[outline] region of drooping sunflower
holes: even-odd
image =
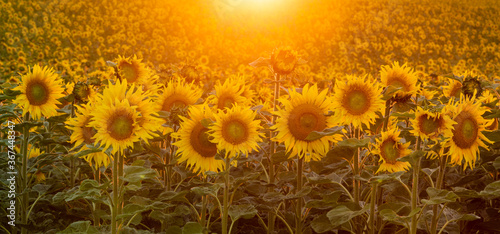
[[[410,120],[411,124],[412,122],[413,129],[409,131],[416,136],[422,139],[427,139],[436,140],[440,136],[447,138],[451,137],[452,135],[453,124],[455,123],[447,114],[443,113],[444,109],[440,112],[432,112],[427,110],[423,110],[421,107],[417,107],[417,109],[415,112],[415,118]]]
[[[393,86],[397,88],[401,88],[401,90],[396,91],[394,94],[396,98],[403,98],[412,95],[416,93],[418,89],[417,87],[418,75],[412,68],[407,66],[406,63],[400,66],[398,62],[393,62],[392,66],[386,65],[381,67],[381,81],[384,86]]]
[[[290,100],[281,97],[279,101],[283,104],[284,108],[278,110],[275,114],[279,116],[273,129],[279,131],[274,140],[284,143],[287,151],[290,152],[292,157],[297,155],[301,158],[305,158],[305,161],[318,160],[325,156],[329,149],[330,142],[338,142],[342,137],[338,134],[326,136],[313,140],[308,140],[307,137],[312,131],[322,131],[328,128],[334,127],[337,122],[334,115],[326,116],[329,110],[334,110],[331,98],[327,96],[327,89],[319,92],[316,85],[310,86],[307,83],[303,88],[301,94],[294,89],[290,90]]]
[[[195,104],[202,95],[202,91],[196,86],[192,83],[186,83],[180,80],[176,81],[172,81],[168,82],[161,95],[158,97],[156,111],[170,111],[173,106],[186,107]]]
[[[404,144],[400,142],[402,140],[399,136],[400,133],[397,128],[393,126],[386,131],[381,133],[381,139],[377,139],[374,147],[372,151],[373,154],[380,155],[379,161],[383,161],[376,173],[384,171],[391,173],[401,171],[407,171],[411,166],[409,162],[396,161],[401,158],[411,153],[411,149],[408,149],[410,142]]]
[[[210,142],[217,144],[218,151],[225,151],[225,157],[234,157],[241,153],[246,155],[253,150],[257,150],[258,146],[258,142],[262,141],[263,134],[258,131],[262,128],[260,125],[260,121],[255,119],[256,113],[249,108],[248,108],[234,104],[231,109],[220,110],[214,115],[215,121],[208,132],[210,136]]]
[[[275,49],[274,49],[271,55],[270,62],[272,66],[274,72],[279,74],[281,75],[285,75],[290,73],[293,72],[298,63],[299,58],[298,57],[298,53],[294,50],[289,47],[280,47]]]
[[[450,157],[450,161],[454,164],[462,165],[465,160],[464,169],[468,167],[473,168],[477,159],[477,155],[479,152],[479,146],[487,148],[485,142],[492,143],[490,140],[485,137],[482,131],[485,131],[487,126],[491,125],[491,121],[486,120],[482,116],[486,110],[485,108],[481,106],[481,103],[474,98],[465,97],[461,95],[459,104],[450,107],[453,119],[456,123],[453,126],[452,136],[449,140],[445,142],[444,146],[449,147],[448,154]]]
[[[61,104],[57,99],[64,97],[64,89],[58,76],[51,68],[45,67],[40,67],[39,65],[35,65],[32,70],[25,75],[22,76],[21,84],[13,89],[23,92],[19,95],[18,95],[14,102],[23,108],[23,115],[29,112],[34,119],[38,119],[42,116],[49,117],[57,115],[56,109],[58,104]]]
[[[89,149],[85,144],[94,144],[95,140],[93,138],[96,133],[96,129],[90,126],[89,126],[92,116],[92,112],[93,108],[91,103],[88,103],[81,106],[76,106],[77,110],[74,118],[71,118],[66,121],[67,128],[73,131],[70,137],[70,142],[75,144],[74,148],[75,148],[83,144],[83,145],[78,152],[80,152]],[[97,152],[88,154],[83,157],[90,165],[96,168],[100,168],[102,166],[107,167],[110,162],[110,156],[102,152]]]
[[[93,138],[106,150],[110,147],[112,147],[112,153],[120,152],[121,154],[128,147],[133,147],[134,142],[138,142],[141,138],[148,138],[148,136],[141,136],[140,133],[145,134],[140,129],[138,122],[140,116],[137,107],[132,107],[127,99],[119,100],[115,99],[115,101],[110,103],[110,105],[97,105],[93,112],[93,116],[89,125],[97,130],[97,132]]]
[[[245,90],[239,79],[229,78],[222,84],[219,83],[215,85],[215,94],[208,97],[207,101],[212,104],[218,109],[231,108],[235,104],[241,105],[245,105],[249,104],[250,100],[245,97],[244,94]]]
[[[339,120],[341,124],[348,124],[352,123],[355,128],[362,128],[363,124],[367,125],[372,124],[377,116],[377,112],[381,111],[384,107],[384,102],[381,94],[382,90],[376,81],[370,81],[370,78],[366,76],[362,77],[352,76],[348,76],[345,82],[336,81],[336,91],[333,97],[333,110],[335,110],[336,118]]]
[[[208,133],[209,129],[202,124],[203,119],[215,120],[213,114],[210,108],[205,105],[194,105],[189,108],[189,118],[181,116],[182,121],[179,130],[172,136],[178,140],[173,144],[178,147],[179,162],[181,163],[185,161],[190,168],[194,171],[204,173],[208,171],[218,172],[223,170],[225,163],[221,160],[216,160],[215,156],[217,153],[217,144],[210,142],[210,137]]]
[[[148,72],[145,66],[141,61],[141,59],[138,59],[135,55],[132,57],[127,58],[125,57],[119,56],[117,63],[118,72],[120,76],[122,79],[126,79],[129,83],[142,83],[145,78],[146,80],[148,73]]]

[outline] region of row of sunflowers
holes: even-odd
[[[452,1],[364,0],[261,1],[260,6],[248,0],[176,1],[57,0],[45,1],[0,1],[0,118],[2,122],[0,142],[0,229],[6,233],[361,233],[498,233],[500,186],[498,83],[500,13],[496,0]]]

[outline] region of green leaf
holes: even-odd
[[[400,180],[400,177],[406,172],[404,171],[399,171],[401,172],[397,172],[389,174],[384,174],[376,176],[371,177],[370,180],[371,183],[381,183],[394,180]]]
[[[273,154],[272,153],[271,159],[274,164],[277,164],[283,162],[289,161],[293,160],[289,157],[291,155],[289,154],[288,154],[284,151],[279,151]]]
[[[203,234],[203,233],[204,227],[203,229],[202,225],[196,222],[187,222],[183,228],[182,230],[182,234]]]
[[[493,131],[486,131],[482,132],[484,136],[490,140],[491,141],[495,142],[499,142],[500,140],[500,130],[497,130]]]
[[[419,207],[415,208],[417,209],[411,211],[410,214],[405,216],[399,215],[393,210],[391,209],[384,209],[379,212],[379,215],[382,217],[384,221],[388,221],[395,222],[399,224],[404,224],[409,222],[414,215],[418,214],[421,210],[421,208]]]
[[[315,218],[311,221],[311,228],[317,233],[322,233],[330,231],[334,229],[336,227],[334,226],[333,226],[326,214],[323,214]]]
[[[366,206],[360,210],[354,211],[343,205],[340,205],[331,210],[327,213],[327,216],[334,227],[337,227],[341,225],[350,221],[351,219],[364,213],[368,210],[368,206]]]
[[[244,204],[240,205],[233,205],[229,207],[228,213],[231,218],[232,222],[234,222],[240,218],[249,219],[253,218],[257,213],[257,211],[253,205],[249,204]]]
[[[368,147],[369,144],[371,140],[370,138],[365,138],[360,140],[355,138],[348,138],[350,139],[346,139],[337,143],[337,146],[341,146],[339,147],[345,146],[354,148],[363,147]]]
[[[425,199],[421,199],[423,204],[432,205],[440,204],[442,203],[455,202],[458,197],[455,193],[447,190],[443,190],[430,187],[426,189],[426,190],[430,198],[429,200]]]
[[[92,226],[90,221],[79,221],[72,223],[64,230],[58,233],[62,234],[79,233],[92,234],[96,233],[96,234],[100,232],[96,229],[96,228]]]
[[[171,226],[166,229],[166,233],[171,234],[182,234],[183,232],[183,230],[178,226]]]
[[[342,133],[343,127],[339,126],[337,126],[335,127],[326,129],[322,131],[314,131],[309,134],[305,139],[307,141],[313,141],[321,138],[325,136],[329,136]]]
[[[419,151],[415,151],[408,155],[404,157],[400,158],[397,159],[397,161],[405,162],[409,162],[412,166],[413,167],[419,158],[425,156],[426,152],[421,150],[417,150]]]
[[[155,171],[149,168],[147,168],[140,166],[129,166],[125,165],[123,171],[124,169],[124,173],[123,180],[130,183],[137,183],[147,179],[153,179],[157,176],[156,171]]]
[[[382,100],[386,101],[393,97],[394,94],[398,91],[402,89],[402,87],[396,87],[391,85],[389,86],[384,90]]]
[[[312,190],[312,187],[308,186],[306,186],[301,189],[301,190],[294,194],[290,194],[284,197],[288,200],[292,199],[296,199],[301,198],[308,195]]]
[[[218,192],[223,186],[223,184],[221,183],[217,183],[210,186],[200,187],[195,187],[191,188],[191,191],[198,195],[204,196],[205,195],[210,195],[214,197],[216,197],[218,193]]]
[[[479,193],[478,192],[473,190],[469,190],[465,188],[461,187],[454,187],[453,190],[454,193],[461,198],[476,198],[480,197]]]
[[[500,168],[500,157],[495,157],[497,158],[493,161],[493,165],[496,170],[499,170]]]
[[[479,193],[482,196],[487,198],[488,199],[495,199],[499,197],[500,197],[500,181],[496,181],[487,185],[484,190]]]
[[[500,118],[500,110],[496,109],[491,109],[486,112],[485,111],[484,118],[489,119],[496,118]]]
[[[254,61],[248,64],[251,66],[256,68],[264,66],[268,66],[271,65],[270,58],[266,58],[260,57]]]
[[[472,214],[464,214],[457,218],[455,218],[451,221],[473,221],[479,219],[480,219],[480,217],[476,215]]]

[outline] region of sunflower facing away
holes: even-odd
[[[64,97],[64,90],[58,75],[50,68],[46,67],[40,67],[39,65],[35,65],[32,70],[32,71],[22,76],[21,84],[14,89],[22,92],[16,99],[14,102],[23,108],[23,115],[28,112],[32,115],[33,119],[39,119],[41,116],[50,117],[57,115],[56,109],[56,105],[61,103],[57,99]]]
[[[425,110],[418,106],[415,112],[415,118],[410,120],[411,124],[412,122],[413,129],[409,131],[416,136],[422,139],[427,139],[436,140],[440,136],[447,138],[451,137],[452,135],[453,124],[455,123],[447,114],[443,113],[444,109],[437,113]]]
[[[262,135],[259,131],[261,128],[259,120],[255,120],[256,113],[249,108],[235,104],[231,109],[219,110],[217,114],[215,114],[215,121],[208,132],[210,136],[210,141],[217,144],[218,151],[225,151],[225,157],[234,157],[241,153],[246,155],[253,150],[257,150],[258,146],[258,142],[262,141]]]
[[[462,84],[458,81],[453,79],[449,79],[449,84],[445,86],[443,86],[443,94],[447,97],[452,98],[450,97],[460,98],[460,94],[462,93]]]
[[[147,78],[148,72],[146,68],[143,63],[140,62],[142,61],[135,56],[127,58],[120,56],[119,57],[117,63],[118,72],[120,76],[122,79],[126,79],[129,83],[137,83],[142,84],[143,80]]]
[[[336,91],[334,95],[333,110],[335,110],[336,118],[343,124],[348,124],[352,123],[355,128],[362,128],[363,124],[367,125],[372,124],[377,116],[377,112],[381,111],[384,107],[384,101],[382,100],[381,89],[375,80],[371,81],[369,77],[365,76],[364,77],[348,76],[345,82],[336,82]]]
[[[281,75],[285,75],[290,73],[294,70],[298,63],[298,53],[290,48],[291,47],[279,47],[281,48],[277,48],[273,51],[271,55],[270,62],[272,66],[274,72],[279,74]]]
[[[334,116],[326,116],[329,110],[334,110],[331,98],[327,96],[327,90],[318,93],[317,85],[309,86],[307,83],[302,90],[302,93],[298,93],[295,89],[290,90],[290,99],[282,98],[278,100],[283,104],[284,108],[278,110],[275,114],[279,116],[273,129],[279,131],[274,140],[278,142],[284,142],[287,151],[290,152],[292,157],[297,155],[301,158],[305,157],[305,161],[316,160],[320,160],[328,151],[330,146],[330,142],[336,142],[341,139],[341,135],[337,134],[335,135],[325,136],[315,140],[307,140],[307,136],[314,131],[322,131],[328,128],[334,127],[336,123]]]
[[[406,63],[401,66],[400,67],[399,62],[394,62],[391,66],[385,65],[387,66],[382,66],[381,71],[381,81],[384,86],[389,86],[391,85],[397,88],[401,88],[401,90],[396,91],[394,94],[396,98],[403,98],[415,94],[418,90],[417,86],[418,76],[416,72],[414,72],[412,68],[407,66]]]
[[[400,131],[394,126],[387,131],[381,133],[381,139],[377,139],[376,142],[377,142],[372,152],[373,153],[380,156],[379,161],[383,161],[376,173],[383,171],[386,171],[390,173],[401,171],[407,171],[411,166],[409,162],[396,161],[401,158],[411,153],[411,149],[408,149],[410,142],[406,143],[407,144],[400,143],[401,138],[399,136]]]
[[[479,152],[479,146],[487,148],[486,144],[483,142],[493,143],[482,134],[486,127],[490,125],[491,121],[485,120],[482,116],[486,110],[484,107],[482,107],[480,102],[475,102],[475,98],[467,98],[462,95],[458,104],[450,108],[453,115],[453,120],[456,122],[453,126],[452,136],[444,145],[445,147],[449,147],[448,154],[450,157],[450,161],[454,164],[462,165],[465,160],[464,169],[468,167],[473,168]]]
[[[221,160],[216,160],[215,156],[217,152],[217,144],[210,142],[210,138],[208,132],[209,129],[202,124],[202,119],[209,119],[214,120],[213,114],[209,107],[205,105],[196,105],[189,108],[189,118],[181,116],[180,128],[177,133],[173,135],[178,140],[173,144],[178,147],[179,162],[183,162],[186,161],[187,165],[196,172],[205,172],[209,171],[218,172],[223,170],[225,163]]]
[[[93,137],[96,133],[95,128],[88,126],[92,117],[91,111],[92,113],[93,108],[91,102],[81,106],[76,106],[77,108],[76,114],[74,118],[70,118],[66,123],[69,129],[73,131],[70,137],[70,142],[75,144],[74,148],[84,144],[78,152],[83,151],[89,149],[85,144],[94,144],[95,140],[94,141]],[[96,152],[88,154],[83,157],[88,163],[96,168],[100,168],[102,166],[107,167],[110,162],[110,157],[106,154],[102,152]]]

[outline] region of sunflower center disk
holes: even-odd
[[[133,120],[130,116],[123,114],[118,114],[109,119],[108,126],[108,131],[111,137],[112,137],[117,140],[121,140],[129,138],[132,134],[133,130]]]
[[[301,140],[305,140],[309,134],[313,131],[323,131],[326,127],[326,118],[320,108],[314,105],[310,104],[302,104],[297,106],[291,111],[288,123],[290,132],[296,139]]]
[[[91,138],[97,133],[93,127],[86,127],[86,125],[90,122],[90,118],[86,120],[82,128],[82,135],[85,143],[88,144],[92,144],[96,141],[95,140]]]
[[[138,76],[137,72],[134,66],[130,63],[125,62],[121,64],[120,69],[121,69],[123,78],[127,79],[128,82],[134,82],[137,80]]]
[[[235,102],[234,98],[223,96],[221,98],[220,96],[218,103],[218,107],[221,109],[228,108],[232,108],[232,107]]]
[[[404,77],[400,77],[405,75],[396,74],[393,74],[393,76],[392,77],[388,79],[388,85],[391,85],[398,88],[402,88],[402,91],[408,91],[409,87],[406,86],[408,86],[404,79]]]
[[[369,109],[370,103],[366,93],[362,90],[353,90],[349,92],[348,92],[344,98],[344,106],[345,108],[350,114],[355,115],[359,115],[363,114]]]
[[[209,130],[200,123],[198,123],[193,129],[190,137],[190,141],[191,145],[195,151],[199,153],[202,157],[209,158],[214,157],[217,152],[217,148],[215,143],[210,142],[210,138],[208,133],[206,132]]]
[[[478,137],[478,124],[470,113],[466,112],[461,112],[454,120],[458,123],[454,127],[453,136],[453,140],[458,147],[464,149],[470,148],[476,141]]]
[[[420,121],[419,121],[421,125],[420,128],[421,132],[422,132],[427,135],[437,132],[439,126],[439,122],[437,119],[431,118],[426,114],[422,116],[421,115]]]
[[[230,122],[223,126],[223,136],[227,142],[231,143],[232,144],[239,144],[247,140],[248,135],[246,127],[244,124],[236,120],[234,120]]]
[[[399,152],[395,141],[391,139],[384,141],[381,146],[381,155],[387,163],[394,164],[396,163],[398,158],[399,158]]]
[[[45,104],[48,101],[49,97],[48,90],[47,86],[43,83],[37,83],[32,83],[27,85],[27,88],[26,95],[31,105],[38,106]]]

